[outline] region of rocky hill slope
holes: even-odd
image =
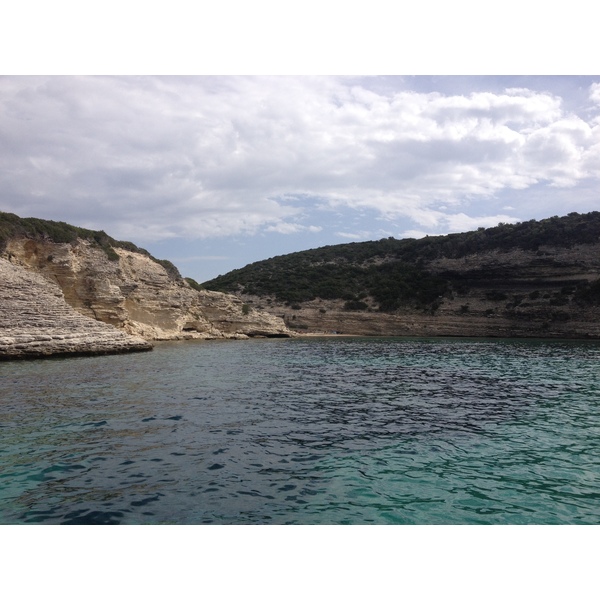
[[[13,356],[6,340],[13,339],[17,345],[20,333],[30,335],[35,329],[44,336],[39,324],[45,322],[55,329],[62,329],[62,335],[78,338],[83,321],[73,319],[73,311],[93,322],[106,324],[121,339],[127,335],[135,337],[129,341],[132,349],[140,345],[140,337],[147,341],[182,339],[246,338],[255,336],[282,337],[293,335],[280,317],[250,307],[234,295],[204,290],[182,278],[175,267],[167,261],[158,261],[142,250],[126,242],[117,242],[102,232],[93,232],[54,222],[22,218],[0,212],[0,296],[16,300],[0,304],[0,337],[5,340],[0,352],[5,356]],[[51,325],[52,316],[43,312],[48,297],[52,298],[52,312],[58,319]],[[124,351],[126,347],[115,339],[114,351]],[[52,343],[47,339],[48,345],[41,354],[52,354]],[[65,321],[63,316],[68,314],[72,315]],[[82,346],[77,352],[86,352]]]
[[[98,354],[148,350],[152,349],[151,344],[141,338],[132,336],[112,326],[82,315],[68,305],[58,285],[45,279],[40,275],[13,264],[5,260],[0,260],[0,359],[25,358],[79,354]]]
[[[366,335],[380,335],[593,338],[600,339],[600,212],[583,215],[572,215],[445,236],[428,237],[420,240],[396,240],[390,238],[374,242],[346,244],[291,254],[255,263],[204,284],[208,288],[237,293],[243,301],[282,317],[290,327],[305,332],[331,332]]]

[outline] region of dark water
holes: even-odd
[[[42,361],[0,363],[0,523],[127,524],[597,524],[600,518],[600,344],[577,342],[336,338],[159,344],[153,353]]]

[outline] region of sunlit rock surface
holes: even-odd
[[[37,273],[30,272],[22,267],[0,258],[0,359],[29,358],[70,354],[100,354],[147,350],[152,348],[151,344],[140,338],[129,334],[112,326],[82,315],[67,304],[58,285],[47,280]]]
[[[241,339],[254,336],[273,337],[287,337],[293,334],[281,319],[266,312],[251,308],[233,295],[193,289],[184,279],[167,271],[163,266],[146,255],[119,248],[114,249],[118,260],[112,260],[103,249],[85,239],[73,244],[23,238],[10,239],[2,255],[2,277],[0,281],[0,293],[3,300],[0,310],[2,344],[0,352],[10,357],[14,351],[24,352],[23,344],[41,344],[39,354],[48,354],[54,345],[60,353],[89,351],[82,349],[93,343],[88,334],[95,326],[94,335],[98,335],[99,351],[110,346],[110,334],[115,340],[114,351],[119,351],[122,343],[149,347],[148,343],[141,340],[208,339],[224,338]],[[55,335],[69,335],[73,342],[40,338],[52,336],[43,328],[47,325],[50,329],[63,327],[64,332]]]

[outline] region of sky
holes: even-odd
[[[400,60],[392,71],[389,60],[376,60],[359,75],[343,63],[320,63],[320,57],[297,74],[269,75],[284,70],[248,66],[235,72],[236,61],[225,63],[220,73],[217,60],[205,73],[153,75],[154,60],[135,71],[135,62],[122,73],[114,61],[106,67],[90,61],[90,76],[79,62],[61,71],[51,66],[37,70],[36,57],[20,69],[5,69],[0,77],[0,210],[102,230],[119,240],[128,240],[177,265],[182,274],[202,282],[260,259],[321,246],[393,237],[422,237],[600,209],[600,77],[581,73],[560,76],[542,68],[535,77],[516,70],[481,76],[477,61],[473,75],[467,69],[448,72],[448,64],[427,63],[416,74]]]

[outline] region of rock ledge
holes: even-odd
[[[112,326],[81,315],[67,304],[59,287],[35,273],[29,272],[21,267],[0,258],[0,360],[83,354],[102,354],[152,350],[152,345],[145,340],[128,334]]]

